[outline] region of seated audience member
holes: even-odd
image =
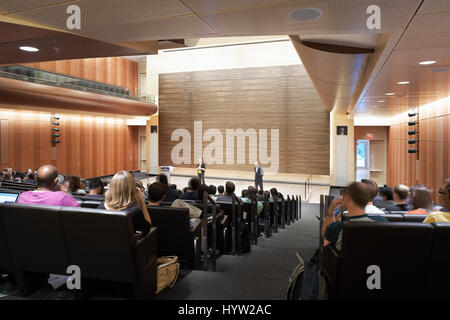
[[[13,176],[13,180],[18,182],[22,182],[24,180],[25,176],[25,174],[21,171],[19,170],[15,172]]]
[[[331,243],[335,245],[338,250],[341,250],[342,232],[344,222],[341,219],[341,215],[339,214],[335,216],[336,209],[341,208],[341,213],[344,209],[348,209],[348,215],[345,222],[385,222],[389,221],[382,216],[371,216],[366,213],[365,209],[370,200],[374,199],[373,191],[369,185],[359,182],[353,182],[346,188],[342,198],[337,198],[332,201],[325,217],[324,223],[321,231],[324,238],[324,247]]]
[[[375,198],[373,202],[375,206],[381,209],[387,209],[397,204],[394,200],[394,194],[391,188],[390,188],[386,186],[379,188],[379,192],[381,195],[381,199],[375,201]]]
[[[431,197],[430,192],[424,185],[415,185],[411,190],[411,201],[413,206],[412,210],[405,212],[408,214],[423,214],[423,215],[427,214],[433,210],[433,205]]]
[[[232,182],[231,181],[227,181],[225,185],[225,191],[224,195],[221,195],[217,196],[216,200],[219,202],[232,202],[232,196],[234,195],[235,189],[235,184]]]
[[[260,188],[257,192],[257,200],[260,201],[264,201],[264,191],[261,189]]]
[[[439,196],[440,202],[443,207],[446,211],[437,211],[430,213],[430,214],[424,221],[425,223],[442,222],[446,222],[444,223],[450,222],[450,211],[449,213],[450,207],[450,179],[447,179],[445,185],[439,189]]]
[[[181,199],[186,200],[197,200],[197,190],[200,185],[201,184],[199,179],[195,177],[194,177],[190,179],[188,184],[189,186],[188,190],[181,196]]]
[[[59,191],[64,192],[69,194],[69,182],[65,176],[60,174],[59,176],[58,174],[58,180],[56,185],[54,186],[53,191]]]
[[[94,199],[104,199],[104,183],[99,179],[92,179],[89,186],[89,192],[87,196],[85,196]]]
[[[166,175],[165,174],[161,174],[156,177],[156,181],[162,183],[160,184],[164,185],[165,192],[165,196],[164,201],[171,202],[175,201],[175,200],[180,198],[178,192],[174,189],[168,186],[168,179]]]
[[[205,191],[208,195],[209,197],[209,187],[205,184],[201,184],[197,190],[197,198],[196,202],[202,204],[203,204],[204,196]]]
[[[209,194],[212,196],[215,196],[217,191],[217,189],[215,185],[209,185],[208,190],[209,190]]]
[[[361,182],[367,185],[369,192],[369,200],[366,206],[365,211],[366,214],[384,214],[384,212],[373,204],[373,200],[378,194],[378,187],[377,183],[372,180],[364,179],[362,179]]]
[[[189,209],[190,219],[196,219],[200,219],[202,212],[202,210],[194,205],[187,203],[181,199],[177,199],[172,203],[171,207],[178,208],[187,208]],[[200,185],[195,189],[197,190],[196,201],[197,202],[203,203],[203,195],[204,191],[208,192],[208,187],[205,185]],[[193,224],[192,220],[190,224],[192,229]],[[197,180],[199,179],[197,178],[193,178]]]
[[[44,165],[37,170],[37,189],[34,191],[28,191],[21,194],[18,198],[17,202],[20,203],[29,204],[50,205],[72,207],[79,207],[80,205],[72,196],[64,192],[58,191],[53,191],[53,188],[57,185],[58,179],[58,171],[54,166],[48,165]]]
[[[217,188],[218,195],[223,195],[225,190],[224,186],[223,185],[219,185]]]
[[[251,201],[251,199],[256,199],[257,195],[257,188],[253,186],[248,186],[247,193],[247,197],[241,199],[243,203],[250,203]],[[259,216],[263,210],[263,204],[261,201],[257,201],[257,215]]]
[[[26,182],[31,184],[35,184],[36,182],[36,180],[34,172],[30,173],[27,173],[26,176]]]
[[[143,194],[144,194],[145,188],[142,182],[137,180],[136,181],[136,186],[137,190],[141,192]]]
[[[121,211],[126,210],[131,213],[135,232],[136,232],[144,236],[148,233],[151,227],[151,220],[142,194],[136,187],[136,181],[133,175],[127,171],[120,171],[114,175],[110,182],[108,190],[105,195],[105,201],[98,206],[99,209],[105,209],[115,211]]]
[[[263,196],[264,194],[264,198],[268,198],[266,199],[270,200],[270,197],[271,195],[269,191],[264,191]]]
[[[70,193],[73,193],[79,195],[86,195],[86,191],[83,188],[81,182],[81,178],[78,176],[72,175],[68,175],[67,179],[69,184],[69,188],[68,189]]]
[[[166,194],[166,185],[160,182],[154,182],[148,186],[148,202],[149,200],[148,206],[159,206],[162,201],[165,200]]]
[[[13,177],[12,170],[11,168],[4,168],[3,173],[3,179],[1,180],[6,181],[13,181]]]
[[[188,187],[184,187],[182,190],[182,195],[186,193],[189,189]]]
[[[270,191],[270,197],[271,201],[275,201],[274,202],[278,200],[278,192],[276,188],[271,188]]]
[[[409,195],[409,187],[405,185],[401,184],[394,186],[394,199],[396,203],[393,207],[386,208],[386,212],[391,213],[389,212],[400,211],[408,211],[412,209],[412,207],[411,206],[407,204],[407,199]]]

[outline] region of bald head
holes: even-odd
[[[38,188],[42,188],[49,189],[53,188],[56,185],[57,181],[58,173],[57,168],[51,165],[45,165],[41,167],[40,167],[37,172],[37,177],[36,179]]]

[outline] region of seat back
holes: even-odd
[[[427,279],[434,229],[431,224],[398,222],[386,223],[350,222],[343,225],[342,264],[339,283],[339,297],[344,298],[362,299],[417,298],[427,296]],[[368,267],[373,265],[379,266],[381,274],[381,289],[369,289],[367,285],[368,279],[371,275],[368,271]]]
[[[435,223],[431,224],[435,227],[434,239],[431,252],[430,270],[429,277],[429,288],[428,292],[436,298],[450,298],[450,272],[449,274],[450,266],[450,223]]]
[[[409,214],[403,214],[403,221],[406,222],[422,222],[426,219],[427,215]]]
[[[68,266],[70,265],[63,231],[59,211],[61,207],[55,206],[50,206],[32,205],[13,203],[2,203],[0,208],[4,231],[11,256],[11,262],[14,268],[23,271],[65,274]]]
[[[131,215],[124,211],[112,211],[96,209],[64,207],[60,211],[63,226],[67,244],[67,248],[71,263],[80,267],[82,276],[86,278],[90,278],[123,282],[132,283],[136,282],[136,263],[133,250],[134,234],[133,224]]]
[[[383,217],[385,217],[388,221],[393,222],[404,222],[403,215],[399,214],[384,214]]]
[[[5,272],[11,272],[12,270],[10,255],[7,243],[7,241],[2,220],[2,211],[0,206],[0,273]]]
[[[158,256],[172,255],[176,255],[180,257],[180,259],[189,259],[193,252],[193,236],[190,227],[189,208],[158,207],[148,207],[149,214],[152,222],[152,225],[157,228],[158,244]]]

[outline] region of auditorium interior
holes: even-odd
[[[72,1],[62,0],[0,1],[0,302],[8,300],[253,300],[450,299],[450,2],[446,0],[87,0]]]

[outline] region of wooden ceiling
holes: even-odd
[[[389,52],[389,56],[383,63],[379,71],[373,74],[370,82],[365,88],[354,110],[356,116],[364,116],[371,115],[377,117],[389,117],[450,96],[450,0],[425,0],[407,26],[397,42]],[[420,61],[436,60],[434,65],[419,65]],[[385,93],[395,93],[389,97]],[[406,81],[410,84],[397,84]]]
[[[68,33],[15,24],[0,21],[0,64],[12,64],[30,62],[46,61],[94,57],[102,57],[132,55],[144,54],[146,51],[116,45]],[[26,52],[19,49],[22,46],[30,46],[39,48],[39,52]]]
[[[366,69],[362,71],[349,103],[343,103],[339,111],[360,114],[392,115],[412,107],[428,103],[449,95],[449,72],[430,72],[434,69],[450,67],[450,1],[446,0],[232,0],[80,0],[76,1],[58,0],[19,0],[0,3],[0,20],[15,19],[55,30],[66,31],[67,7],[72,3],[81,7],[81,29],[75,34],[56,34],[46,30],[33,30],[33,37],[27,39],[24,32],[0,32],[0,49],[10,57],[16,56],[19,61],[36,61],[44,59],[60,59],[59,55],[52,52],[53,48],[61,46],[65,59],[82,56],[103,56],[103,51],[89,42],[97,40],[99,46],[104,45],[109,55],[134,55],[139,49],[152,47],[148,42],[164,39],[179,39],[211,37],[292,34],[309,41],[336,44],[329,40],[336,36],[341,38],[339,44],[345,43],[346,35],[352,46],[359,47],[355,37],[367,37],[370,41],[360,39],[360,43],[372,42],[373,36],[387,35],[388,39],[380,47],[372,46],[375,52],[369,60]],[[294,21],[287,16],[291,11],[299,8],[318,8],[324,13],[319,19],[307,22]],[[41,51],[45,57],[34,57],[29,54],[17,52],[17,45],[34,40],[50,48]],[[381,30],[367,30],[367,6],[374,4],[381,8]],[[437,64],[430,66],[421,66],[416,63],[423,60],[436,60]],[[340,91],[327,91],[333,100],[337,98]],[[336,84],[346,86],[345,79],[336,78]],[[410,81],[410,85],[398,85],[397,81]],[[392,97],[385,96],[386,92],[397,93]],[[126,44],[131,52],[122,52]],[[2,53],[0,63],[6,63]]]

